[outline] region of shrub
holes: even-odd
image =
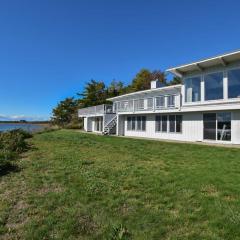
[[[6,166],[11,165],[13,161],[17,158],[18,154],[22,153],[28,149],[28,145],[26,141],[25,142],[26,139],[31,137],[32,135],[31,134],[20,129],[16,129],[18,130],[13,130],[5,132],[0,133],[0,170],[4,169]]]

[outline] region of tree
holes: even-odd
[[[107,93],[105,85],[103,81],[97,81],[92,79],[89,83],[87,83],[84,89],[83,93],[77,93],[77,95],[81,97],[78,102],[79,102],[79,107],[81,108],[98,105],[106,103]]]
[[[112,81],[108,87],[107,90],[107,98],[109,98],[121,95],[121,94],[125,93],[125,88],[123,82],[114,80],[112,80]]]
[[[62,127],[65,127],[72,122],[73,119],[76,119],[77,113],[77,102],[73,97],[71,98],[67,98],[59,103],[58,103],[57,107],[52,110],[53,116],[51,120],[53,123]]]
[[[159,82],[163,83],[161,84],[166,84],[166,74],[163,72],[159,70],[155,70],[151,72],[151,76],[152,80],[159,80]]]
[[[182,84],[182,79],[179,77],[174,76],[174,78],[170,81],[168,85],[173,85]]]
[[[139,91],[144,90],[150,89],[151,83],[151,81],[156,80],[158,79],[161,83],[166,84],[166,78],[165,73],[161,72],[160,70],[156,70],[152,71],[152,72],[147,69],[143,69],[139,71],[133,80],[131,86],[131,92]]]
[[[148,89],[150,88],[150,84],[152,80],[152,76],[150,71],[147,69],[141,69],[137,74],[133,80],[131,86],[131,92],[139,91]]]

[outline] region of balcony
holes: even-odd
[[[96,116],[107,114],[111,114],[114,113],[113,105],[107,104],[104,104],[100,105],[84,108],[78,110],[78,115],[79,117]]]
[[[181,97],[179,93],[178,95],[162,95],[154,97],[141,98],[137,99],[120,101],[115,103],[115,108],[117,112],[142,112],[146,111],[153,112],[163,110],[167,110],[176,109],[180,107],[180,101]]]

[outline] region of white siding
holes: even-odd
[[[197,141],[203,141],[203,112],[197,112],[193,113],[177,113],[182,115],[182,133],[172,133],[166,132],[168,133],[155,132],[155,118],[156,114],[152,114],[146,115],[146,131],[131,131],[127,130],[127,116],[124,116],[125,125],[124,128],[125,132],[124,135],[127,136],[141,137],[173,140],[188,141],[194,142]],[[227,142],[221,141],[221,143],[225,143],[240,144],[240,110],[235,110],[231,112],[232,114],[231,128],[232,140],[231,142]],[[219,141],[211,141],[216,143]],[[128,116],[133,116],[132,114]]]
[[[141,137],[152,138],[167,139],[171,140],[192,141],[202,141],[203,131],[202,114],[200,113],[177,113],[183,116],[182,125],[182,133],[173,133],[165,132],[167,133],[157,132],[155,130],[155,114],[147,115],[146,116],[146,131],[128,131],[127,128],[127,117],[125,117],[125,136],[132,136]]]

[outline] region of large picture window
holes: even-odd
[[[223,99],[223,72],[219,72],[217,73],[213,73],[205,75],[204,82],[205,80],[205,100],[212,100]]]
[[[193,77],[195,78],[191,78],[185,79],[185,102],[196,102],[201,100],[201,78],[199,77]]]
[[[240,69],[232,69],[234,70],[229,70],[228,73],[228,98],[236,98],[240,97]]]

